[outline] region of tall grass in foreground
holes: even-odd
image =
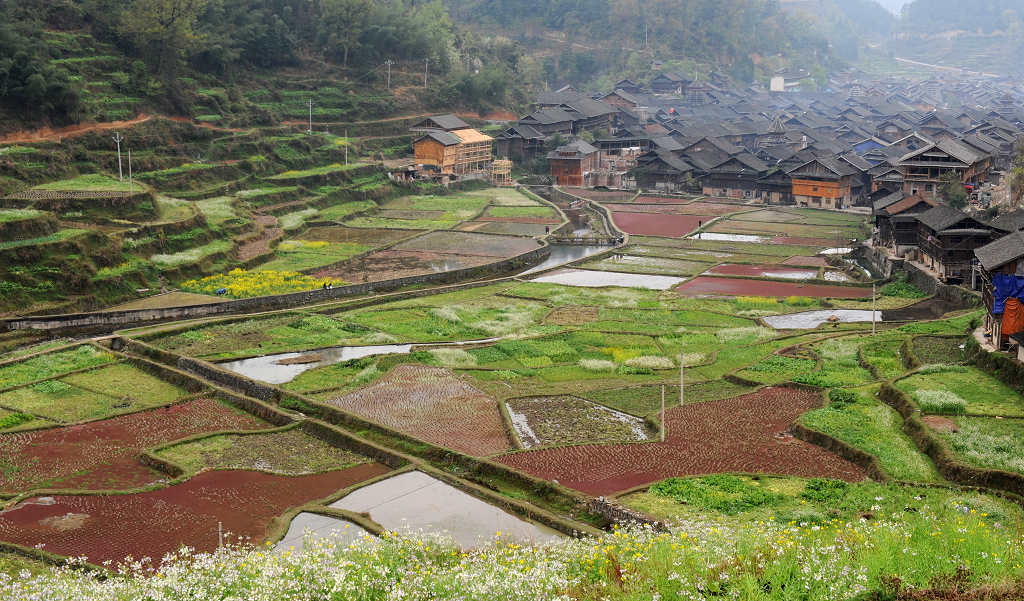
[[[144,599],[206,599],[366,601],[392,599],[441,600],[638,600],[643,599],[830,600],[851,599],[885,589],[895,576],[903,587],[926,587],[961,572],[973,585],[1000,584],[1022,578],[1024,554],[1019,524],[999,524],[997,518],[962,505],[939,503],[933,506],[919,496],[908,510],[877,520],[775,523],[770,521],[735,528],[711,523],[681,523],[670,533],[619,529],[598,539],[569,540],[535,549],[497,540],[477,551],[464,554],[443,538],[419,536],[369,539],[345,546],[332,537],[308,543],[304,550],[275,553],[266,548],[226,547],[212,554],[193,554],[185,550],[156,565],[145,560],[121,567],[119,575],[102,582],[68,569],[12,580],[0,575],[0,598],[16,601],[122,601]]]

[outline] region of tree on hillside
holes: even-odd
[[[323,15],[320,28],[320,40],[328,53],[340,57],[343,65],[347,67],[350,54],[360,46],[360,39],[363,34],[369,20],[372,4],[371,0],[323,0]]]
[[[189,45],[197,40],[198,36],[194,28],[199,17],[207,5],[209,0],[135,0],[131,8],[124,12],[122,18],[122,30],[129,35],[134,37],[138,46],[151,54],[150,58],[158,74],[171,77]]]
[[[966,206],[968,196],[961,179],[958,173],[952,170],[948,170],[940,175],[940,179],[939,192],[950,206],[959,209]]]

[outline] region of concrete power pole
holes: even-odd
[[[309,124],[308,135],[312,135],[313,132],[312,127],[312,109],[313,103],[312,99],[308,99],[309,113]]]
[[[391,66],[395,63],[390,58],[384,62],[387,68],[387,82],[386,86],[388,90],[390,90],[391,76]]]
[[[118,160],[119,172],[119,181],[123,181],[123,174],[121,158],[121,152],[120,145],[123,139],[119,132],[115,132],[114,140],[117,145]]]
[[[425,90],[428,86],[429,66],[429,58],[425,58],[424,85]]]
[[[131,155],[131,151],[129,147],[128,152],[128,159],[129,181],[129,196],[133,195],[133,183],[132,170]]]

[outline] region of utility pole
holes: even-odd
[[[425,90],[428,86],[429,64],[429,58],[426,58],[425,61],[424,84],[424,85]]]
[[[133,183],[132,170],[131,155],[131,151],[129,147],[128,152],[128,159],[129,181],[129,196],[133,195]]]
[[[661,387],[661,442],[665,442],[665,384],[663,383]]]
[[[348,165],[348,158],[350,141],[348,136],[347,128],[344,133],[345,141],[345,165]]]
[[[113,138],[117,145],[118,160],[119,172],[119,181],[123,182],[123,174],[121,158],[121,153],[120,144],[123,139],[119,132],[115,132],[115,136]]]
[[[680,407],[684,406],[685,402],[684,391],[684,370],[685,354],[681,352],[680,355]]]
[[[872,335],[876,334],[875,333],[876,323],[876,314],[875,310],[876,304],[876,296],[875,291],[876,285],[873,281],[872,286]]]
[[[395,63],[390,58],[384,62],[387,68],[387,83],[386,85],[388,90],[390,90],[391,76],[391,66]]]
[[[313,132],[312,127],[312,109],[313,103],[312,99],[308,99],[309,113],[309,124],[308,135],[312,135]]]
[[[649,34],[648,25],[645,20],[644,46],[644,50],[648,49],[649,41]]]

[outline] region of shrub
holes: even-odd
[[[817,304],[817,300],[813,298],[809,297],[801,296],[791,296],[786,299],[785,303],[790,306],[801,307],[812,306]]]
[[[753,483],[736,476],[728,475],[716,475],[699,478],[670,478],[652,485],[649,492],[698,508],[717,511],[727,514],[733,514],[757,507],[776,504],[784,498],[780,495],[772,493]]]
[[[837,500],[845,495],[849,486],[845,481],[820,478],[813,478],[806,483],[804,491],[799,495],[805,499],[812,501],[827,503]]]
[[[963,415],[966,411],[966,404],[964,400],[957,395],[947,390],[918,390],[913,393],[913,397],[923,413],[927,413],[943,415]]]
[[[31,415],[21,413],[14,413],[1,418],[0,419],[0,430],[11,428],[31,421],[35,418]]]
[[[904,279],[906,278],[899,278],[882,287],[880,291],[882,295],[905,298],[921,298],[926,297],[929,295]]]
[[[840,389],[832,389],[829,393],[829,399],[833,405],[839,408],[846,405],[854,403],[858,400],[858,395],[851,391]]]
[[[446,348],[440,348],[429,351],[437,362],[446,367],[464,368],[465,367],[475,367],[477,364],[477,358],[462,349]]]

